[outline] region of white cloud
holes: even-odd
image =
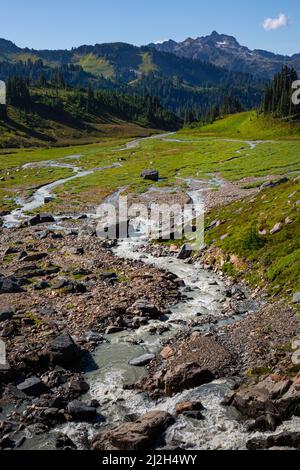
[[[277,18],[269,18],[265,19],[263,26],[266,31],[276,30],[280,28],[288,26],[289,22],[289,20],[287,16],[285,14],[281,13],[280,13]]]
[[[154,44],[161,44],[168,41],[167,39],[161,39],[154,41]]]

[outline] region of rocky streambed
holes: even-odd
[[[264,305],[264,301],[245,287],[236,285],[213,270],[200,256],[197,260],[190,259],[190,254],[173,247],[166,249],[150,245],[139,228],[134,238],[115,241],[98,240],[92,218],[68,222],[65,228],[59,219],[43,214],[30,219],[25,216],[26,226],[17,227],[15,222],[24,220],[24,205],[20,212],[11,214],[1,232],[2,269],[0,280],[1,297],[0,328],[1,339],[6,343],[7,363],[0,366],[0,448],[5,449],[146,449],[150,448],[181,449],[234,449],[288,447],[299,448],[299,421],[300,389],[298,371],[290,372],[292,354],[291,341],[299,332],[299,323],[289,308],[282,304]],[[201,188],[195,188],[194,181],[189,196],[195,201],[202,199]],[[32,199],[43,205],[44,189]],[[109,200],[117,203],[120,191]]]

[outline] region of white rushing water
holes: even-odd
[[[98,369],[86,373],[86,379],[90,385],[90,396],[99,400],[102,414],[107,418],[108,425],[122,423],[128,415],[139,416],[150,410],[165,410],[175,414],[176,403],[189,400],[200,400],[205,408],[203,421],[198,421],[182,416],[166,432],[166,441],[169,446],[175,444],[187,449],[243,449],[249,436],[242,423],[238,420],[231,409],[221,406],[221,400],[233,385],[233,381],[229,379],[220,380],[191,390],[187,390],[171,398],[163,398],[155,402],[145,394],[135,390],[124,390],[124,385],[135,383],[146,374],[146,368],[137,368],[129,365],[130,360],[148,352],[157,353],[167,339],[175,337],[179,332],[190,331],[188,322],[201,314],[214,316],[217,322],[216,326],[239,319],[224,315],[223,302],[225,286],[222,280],[212,273],[205,270],[198,264],[189,264],[184,261],[170,256],[157,258],[142,250],[148,242],[141,229],[135,238],[121,240],[113,250],[114,254],[120,258],[136,260],[174,274],[186,284],[182,289],[183,299],[171,308],[171,313],[165,321],[155,320],[137,330],[127,330],[107,337],[109,342],[99,346],[94,355]],[[83,171],[79,168],[68,164],[53,162],[41,162],[47,166],[65,166],[74,170],[74,175],[47,185],[35,191],[30,201],[19,201],[21,207],[4,218],[5,227],[13,227],[26,219],[26,212],[42,206],[47,198],[53,197],[53,189],[66,182],[110,167]],[[60,429],[82,446],[83,435],[93,435],[93,425],[69,424]],[[202,202],[204,188],[200,190],[193,187],[194,180],[185,180],[190,188],[190,195],[196,205]],[[161,334],[151,334],[150,328],[166,325],[169,329]],[[127,144],[118,151],[137,147],[143,139],[138,139]],[[121,189],[110,197],[109,201],[117,204]],[[150,137],[150,139],[167,139],[169,134]],[[221,180],[211,178],[213,186],[222,184]],[[203,325],[203,331],[207,331],[211,325]],[[43,447],[45,439],[39,446]],[[38,165],[29,164],[26,167]]]

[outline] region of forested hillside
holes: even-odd
[[[79,88],[108,89],[126,93],[136,93],[140,95],[150,94],[158,98],[166,108],[176,113],[183,118],[186,112],[192,110],[199,116],[206,112],[208,106],[220,104],[224,95],[231,95],[239,99],[246,109],[259,106],[265,85],[265,81],[255,79],[247,73],[231,72],[222,67],[218,67],[207,62],[179,57],[173,54],[158,51],[152,48],[144,47],[139,48],[128,44],[118,43],[89,46],[82,46],[71,50],[51,51],[38,51],[19,48],[9,41],[0,40],[0,79],[5,80],[13,76],[18,76],[28,80],[32,86],[43,85],[45,80],[53,84],[59,83]]]
[[[141,96],[133,95],[126,95],[116,91],[108,90],[94,91],[90,89],[76,89],[69,87],[62,81],[55,86],[45,81],[40,86],[30,87],[27,80],[17,77],[13,77],[7,81],[7,109],[3,108],[0,120],[0,146],[5,147],[40,145],[64,145],[72,143],[76,140],[82,143],[96,141],[104,137],[120,135],[137,136],[148,135],[148,129],[171,130],[176,130],[181,124],[180,120],[172,113],[163,109],[158,100],[148,95]]]

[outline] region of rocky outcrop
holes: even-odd
[[[59,336],[47,344],[44,351],[44,355],[48,357],[51,364],[60,366],[65,367],[72,365],[77,365],[80,360],[80,350],[73,340],[70,335],[66,333]]]
[[[300,432],[284,432],[279,434],[266,437],[258,437],[251,439],[247,442],[247,450],[265,450],[275,448],[284,448],[295,449],[300,450]]]
[[[209,370],[204,368],[196,363],[183,363],[167,370],[160,370],[145,378],[138,386],[147,391],[150,395],[155,396],[163,395],[168,396],[172,396],[186,389],[190,389],[213,381],[215,377],[213,373]]]
[[[300,373],[292,380],[274,375],[264,378],[255,384],[251,383],[244,386],[238,390],[230,393],[226,400],[225,398],[224,404],[233,406],[239,410],[246,417],[256,419],[263,416],[270,415],[279,418],[279,421],[289,419],[291,416],[300,414]]]
[[[134,451],[152,448],[157,442],[163,433],[174,421],[173,417],[168,413],[163,411],[151,411],[136,421],[129,423],[125,423],[110,431],[100,433],[93,438],[92,443],[92,448],[99,451],[106,450],[121,450]]]

